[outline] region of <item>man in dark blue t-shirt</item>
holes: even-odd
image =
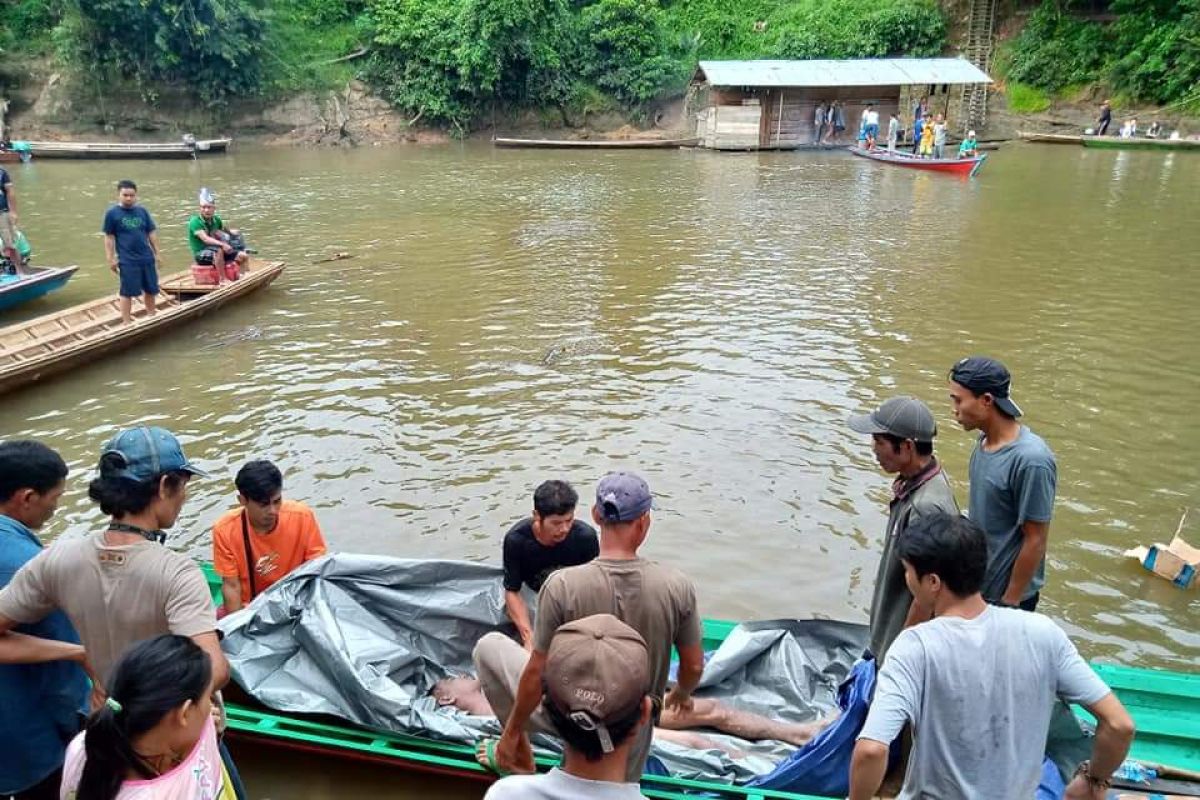
[[[503,545],[505,604],[506,613],[513,622],[526,649],[532,646],[533,627],[528,608],[521,594],[522,585],[527,585],[536,593],[555,569],[587,563],[599,556],[599,541],[595,529],[573,516],[579,496],[567,482],[549,479],[535,489],[533,515],[518,522],[505,534]]]
[[[137,203],[137,185],[128,179],[118,182],[118,204],[109,208],[103,220],[102,231],[105,235],[106,256],[110,267],[119,277],[120,306],[123,319],[126,323],[132,322],[132,298],[142,295],[147,317],[155,314],[155,297],[159,290],[157,268],[161,259],[155,224],[149,212]]]

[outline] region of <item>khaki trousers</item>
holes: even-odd
[[[492,632],[481,638],[474,649],[473,660],[483,693],[502,724],[505,724],[513,708],[521,676],[528,661],[529,653],[518,643],[504,634]],[[626,780],[633,783],[640,782],[649,753],[653,735],[653,726],[648,724],[633,733],[634,742],[629,755]],[[559,738],[540,704],[527,725],[527,732],[545,734]]]

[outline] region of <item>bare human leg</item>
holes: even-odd
[[[126,325],[132,323],[132,298],[123,295],[119,297],[119,306],[123,321]]]
[[[696,698],[692,712],[664,710],[659,721],[659,727],[675,730],[701,728],[709,728],[750,741],[769,740],[783,741],[798,747],[807,743],[836,719],[836,715],[809,723],[785,723],[753,713],[730,708],[715,700]]]

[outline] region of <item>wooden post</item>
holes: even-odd
[[[782,117],[784,106],[784,96],[786,92],[786,89],[781,89],[778,109],[777,126],[775,138],[775,146],[778,147],[781,133]]]
[[[0,97],[0,141],[7,141],[5,134],[6,127],[5,125],[6,115],[9,105],[8,101],[4,98]]]

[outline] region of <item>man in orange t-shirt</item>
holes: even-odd
[[[213,529],[213,561],[216,572],[221,576],[225,613],[231,613],[238,610],[297,567],[326,553],[327,547],[312,510],[300,502],[282,500],[282,476],[275,464],[265,460],[255,460],[244,465],[235,478],[241,508],[229,511],[216,522]]]

